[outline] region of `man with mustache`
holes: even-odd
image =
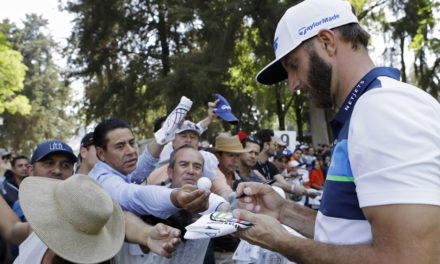
[[[360,25],[349,2],[338,0],[306,0],[289,9],[281,19],[277,27],[274,40],[276,59],[262,70],[257,76],[258,81],[265,84],[272,84],[288,79],[287,83],[292,92],[300,90],[318,107],[338,107],[339,111],[331,123],[335,144],[320,206],[318,212],[279,198],[268,186],[252,183],[241,183],[236,192],[248,194],[239,206],[251,211],[236,210],[234,216],[252,222],[253,226],[238,233],[241,237],[263,247],[279,252],[293,261],[302,263],[440,263],[440,257],[440,121],[440,105],[433,97],[416,87],[399,81],[400,73],[395,69],[375,66],[368,54],[369,35]],[[286,233],[280,223],[288,225],[309,238],[305,240]]]
[[[232,187],[235,180],[240,180],[240,176],[238,172],[239,164],[239,158],[241,153],[247,153],[251,151],[251,148],[243,148],[243,147],[237,135],[233,136],[223,136],[221,135],[216,137],[215,143],[214,147],[208,150],[214,153],[217,158],[219,162],[218,168],[225,176],[228,185]]]
[[[176,190],[165,188],[161,186],[142,185],[131,183],[130,174],[136,170],[143,169],[147,175],[157,166],[158,158],[162,146],[158,144],[155,140],[147,147],[141,158],[147,161],[140,165],[147,168],[138,167],[138,154],[134,136],[129,125],[125,121],[117,119],[107,119],[100,123],[94,130],[93,140],[98,158],[98,162],[90,172],[89,175],[100,183],[121,206],[125,210],[133,212],[139,215],[153,215],[160,218],[167,218],[178,211],[182,208],[191,212],[200,212],[206,210],[209,191],[201,190],[191,186],[186,186]],[[151,153],[156,153],[156,159]]]

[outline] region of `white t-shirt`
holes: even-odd
[[[361,96],[355,105],[350,122],[347,143],[348,154],[360,207],[364,207],[397,204],[427,204],[440,206],[440,104],[433,98],[418,88],[387,77],[378,77],[383,87],[372,89]],[[336,244],[349,244],[366,243],[372,240],[371,226],[367,220],[351,220],[326,216],[319,212],[315,223],[315,240]]]
[[[38,237],[33,231],[19,246],[19,254],[13,263],[16,264],[40,264],[48,248]]]

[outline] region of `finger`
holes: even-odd
[[[196,185],[188,184],[186,184],[184,185],[180,188],[188,192],[191,192],[195,190],[199,190],[198,189]]]
[[[200,199],[203,199],[209,196],[210,192],[211,191],[200,189],[196,189],[194,190],[186,193],[186,194],[184,198],[189,204],[192,201]]]
[[[205,211],[208,207],[208,203],[209,199],[207,199],[209,196],[210,192],[205,190],[201,190],[199,189],[197,190],[192,192],[187,195],[184,200],[185,201],[185,205],[184,209],[191,212],[195,213]]]
[[[216,107],[218,103],[220,100],[221,99],[218,99],[213,102],[208,102],[208,107]]]
[[[248,221],[252,223],[252,220],[255,220],[255,214],[246,210],[236,209],[235,208],[232,212],[232,215],[236,218],[242,220]]]
[[[174,237],[175,238],[179,238],[180,236],[181,231],[180,230],[176,228],[170,227],[169,230],[170,228],[169,232],[170,236]]]
[[[236,190],[237,196],[242,194],[243,193],[243,189],[247,187],[249,183],[250,182],[240,182],[238,185]]]
[[[202,212],[207,210],[209,206],[208,196],[202,196],[189,203],[189,210],[194,213],[197,213]]]
[[[260,212],[261,208],[261,206],[257,204],[250,202],[249,203],[243,202],[239,202],[238,205],[239,208],[244,209],[251,212],[258,213]]]

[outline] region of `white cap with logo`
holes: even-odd
[[[352,9],[351,5],[348,1],[338,0],[306,0],[288,9],[279,22],[276,29],[274,40],[274,48],[276,59],[269,64],[257,74],[257,81],[263,84],[273,84],[281,81],[287,78],[287,74],[281,64],[281,59],[300,45],[304,41],[317,35],[320,30],[325,29],[330,29],[352,23],[359,23]]]

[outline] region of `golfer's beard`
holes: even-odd
[[[309,52],[310,57],[309,61],[308,82],[309,85],[304,85],[303,89],[309,92],[309,97],[315,106],[319,108],[329,108],[333,106],[331,95],[331,80],[332,66],[324,61],[314,50]]]

